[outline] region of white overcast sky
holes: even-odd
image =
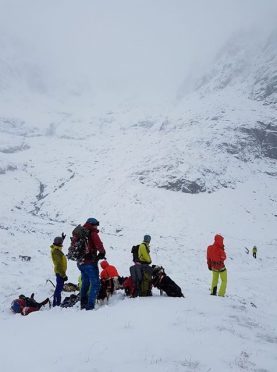
[[[167,97],[174,96],[179,86],[193,67],[209,62],[215,53],[233,33],[255,27],[261,32],[271,27],[277,19],[277,0],[128,0],[9,0],[0,0],[0,61],[6,60],[12,67],[20,65],[24,66],[29,64],[39,66],[46,84],[55,90],[71,84],[80,88],[88,86],[96,96],[100,96]]]

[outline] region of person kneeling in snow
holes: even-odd
[[[101,280],[108,280],[112,279],[114,284],[114,288],[115,290],[118,289],[119,285],[118,280],[119,275],[117,270],[115,266],[111,265],[105,260],[101,262],[100,265],[103,270],[101,271],[100,276]]]
[[[226,259],[226,255],[223,242],[224,238],[221,235],[217,234],[214,239],[214,243],[207,248],[207,263],[209,270],[211,270],[213,274],[212,278],[211,295],[217,295],[217,286],[220,275],[221,281],[221,285],[219,290],[218,295],[224,297],[226,291],[227,281],[227,270],[224,263]]]
[[[100,265],[103,270],[101,271],[100,276],[101,281],[100,288],[97,298],[98,300],[102,300],[102,301],[106,299],[108,300],[111,295],[119,288],[119,283],[118,279],[119,275],[117,270],[115,266],[111,265],[105,260],[100,263]]]
[[[11,305],[11,310],[15,313],[21,313],[21,315],[28,315],[29,313],[37,311],[41,309],[41,307],[49,303],[49,308],[51,305],[49,298],[47,298],[43,301],[39,303],[34,299],[34,294],[31,294],[31,297],[27,297],[23,295],[20,295],[18,299],[14,300]]]

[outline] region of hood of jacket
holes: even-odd
[[[224,242],[223,244],[224,239],[221,235],[217,234],[216,236],[215,234],[214,241],[214,245],[218,247],[219,248],[224,248]]]
[[[107,261],[105,260],[101,262],[100,265],[102,268],[102,269],[106,269],[109,265]]]

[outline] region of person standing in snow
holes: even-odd
[[[130,267],[131,276],[136,288],[134,296],[138,295],[141,296],[151,296],[152,294],[151,290],[152,286],[152,267],[149,266],[152,262],[150,254],[150,246],[151,236],[147,234],[144,237],[143,242],[139,245],[138,250],[138,257],[134,265]]]
[[[65,236],[63,232],[61,237],[57,237],[55,238],[53,243],[50,247],[51,251],[51,256],[54,266],[54,270],[56,277],[56,284],[53,301],[53,307],[58,306],[60,306],[61,302],[61,293],[63,289],[64,283],[64,282],[68,280],[67,275],[66,277],[67,263],[67,259],[63,252],[62,253],[63,243]]]
[[[253,256],[256,260],[257,251],[257,247],[255,246],[253,246],[252,251]]]
[[[100,287],[99,271],[98,266],[98,261],[104,258],[106,252],[102,242],[99,236],[99,229],[98,231],[99,221],[95,218],[88,218],[86,222],[83,227],[90,231],[88,239],[88,252],[81,261],[76,264],[81,272],[81,286],[80,295],[81,309],[92,310],[94,309],[95,303]]]
[[[224,239],[221,235],[217,234],[214,239],[214,243],[207,248],[207,263],[208,267],[212,272],[212,276],[211,295],[217,295],[217,287],[219,278],[220,276],[221,282],[220,288],[218,292],[218,296],[224,297],[226,291],[227,283],[227,270],[224,263],[226,259],[226,254],[224,249],[224,245],[223,243]]]

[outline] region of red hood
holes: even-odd
[[[107,268],[109,266],[108,262],[104,260],[104,262],[103,260],[100,264],[102,268],[103,269]]]
[[[224,247],[224,242],[223,244],[224,239],[221,235],[217,234],[218,235],[215,235],[214,239],[214,243],[217,247],[222,248]]]

